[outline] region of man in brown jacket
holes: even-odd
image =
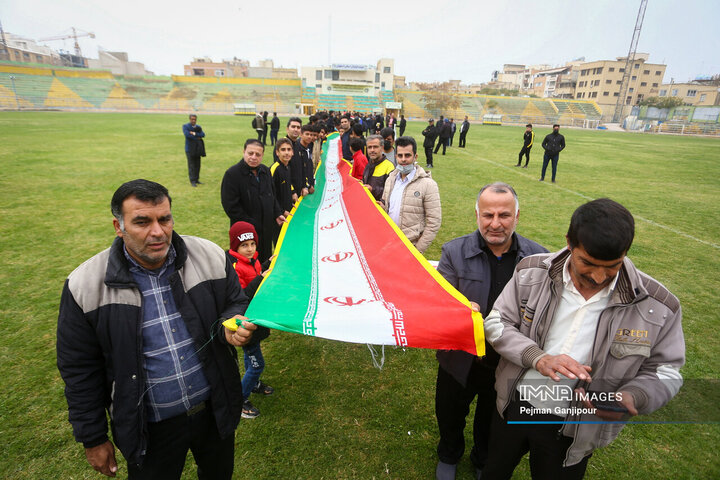
[[[397,168],[390,173],[385,183],[382,200],[383,206],[391,218],[413,244],[422,253],[426,250],[436,235],[441,225],[441,205],[437,183],[431,178],[430,174],[417,165],[417,145],[413,137],[405,136],[397,139],[396,144],[396,152]]]
[[[509,478],[520,459],[529,449],[531,474],[535,478],[582,479],[593,450],[611,443],[631,416],[650,413],[664,406],[678,392],[683,382],[679,371],[685,360],[685,346],[681,324],[682,312],[678,299],[661,284],[636,268],[626,255],[634,238],[634,219],[628,210],[617,202],[604,198],[583,204],[573,214],[567,236],[567,248],[556,253],[530,256],[519,263],[513,277],[496,301],[484,324],[487,339],[502,357],[496,371],[497,408],[493,419],[488,460],[482,473],[483,480]]]

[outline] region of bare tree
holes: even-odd
[[[418,87],[423,93],[421,97],[425,104],[425,109],[432,115],[436,116],[444,113],[446,114],[459,108],[461,101],[460,97],[455,93],[453,85],[449,82],[443,82],[441,83],[417,83]]]

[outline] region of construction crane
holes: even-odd
[[[78,57],[82,57],[82,53],[78,41],[78,37],[86,37],[95,38],[95,34],[92,32],[87,32],[71,27],[72,33],[39,39],[39,41],[46,41],[65,40],[70,38],[74,39],[74,43],[75,55]]]
[[[632,38],[629,51],[627,57],[618,97],[612,121],[614,123],[619,123],[621,118],[625,103],[635,57],[640,34],[648,0],[641,0],[640,5]]]

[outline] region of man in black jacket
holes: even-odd
[[[242,160],[228,169],[224,175],[221,186],[221,199],[222,205],[232,225],[236,222],[243,221],[253,224],[259,236],[259,242],[257,246],[258,257],[261,262],[265,262],[272,254],[272,244],[273,234],[277,225],[281,225],[286,220],[274,194],[272,178],[269,168],[262,164],[264,147],[260,141],[253,139],[249,139],[245,142]]]
[[[197,124],[197,115],[191,114],[189,117],[189,122],[183,125],[182,129],[185,137],[185,149],[187,160],[189,180],[192,186],[195,187],[199,184],[202,184],[199,179],[201,164],[201,157],[205,157],[206,153],[203,139],[205,135],[201,126]]]
[[[557,124],[553,124],[553,132],[547,135],[542,142],[542,146],[545,151],[540,181],[544,181],[547,166],[550,161],[552,161],[552,183],[555,183],[559,154],[565,147],[565,140],[563,135],[559,133],[560,126]]]
[[[270,123],[270,135],[271,145],[273,145],[277,142],[277,138],[280,125],[280,122],[276,112],[273,112],[273,117]]]
[[[113,195],[111,206],[116,237],[111,247],[87,260],[67,277],[61,298],[57,331],[57,364],[65,385],[65,394],[75,439],[84,445],[87,460],[94,469],[109,477],[117,474],[114,445],[108,438],[107,415],[111,419],[113,439],[127,461],[130,479],[180,478],[188,450],[192,450],[201,478],[231,479],[234,460],[234,434],[242,409],[242,390],[235,347],[247,344],[256,326],[243,320],[248,301],[240,288],[237,276],[220,247],[204,239],[175,234],[169,192],[161,185],[143,179],[124,183]],[[243,328],[231,333],[218,320],[232,317],[242,320]]]
[[[428,126],[422,131],[422,135],[425,137],[423,145],[425,151],[426,159],[426,168],[433,168],[433,148],[437,134],[437,129],[434,124],[434,119],[430,118],[428,121]]]
[[[457,145],[461,148],[465,148],[466,144],[466,136],[470,125],[468,120],[468,116],[465,116],[464,120],[461,125],[460,130],[459,144]]]
[[[441,144],[443,148],[442,155],[446,155],[446,149],[448,145],[452,132],[450,124],[448,119],[444,119],[444,121],[438,123],[437,127],[438,133],[438,142],[435,148],[434,153],[438,153]]]
[[[437,268],[439,273],[472,302],[484,316],[490,312],[496,299],[512,276],[517,263],[526,256],[547,251],[542,246],[515,233],[519,217],[519,204],[514,189],[508,184],[498,182],[483,187],[477,196],[476,209],[477,231],[455,239],[443,245],[441,257]],[[440,434],[437,450],[439,461],[436,471],[436,477],[441,480],[454,479],[457,464],[462,457],[465,449],[464,433],[465,420],[474,397],[478,396],[474,420],[473,433],[474,445],[469,457],[479,473],[487,460],[489,433],[492,415],[495,408],[495,369],[500,358],[486,341],[486,356],[476,357],[463,351],[443,350],[436,352],[439,364],[436,388],[436,413]]]
[[[405,131],[407,122],[404,116],[405,115],[400,115],[400,120],[398,124],[399,130],[399,135],[397,136],[403,136]]]

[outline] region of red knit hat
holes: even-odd
[[[254,240],[257,244],[258,240],[258,236],[255,228],[251,223],[239,221],[233,224],[230,229],[229,233],[231,250],[236,251],[241,243],[248,240]]]

